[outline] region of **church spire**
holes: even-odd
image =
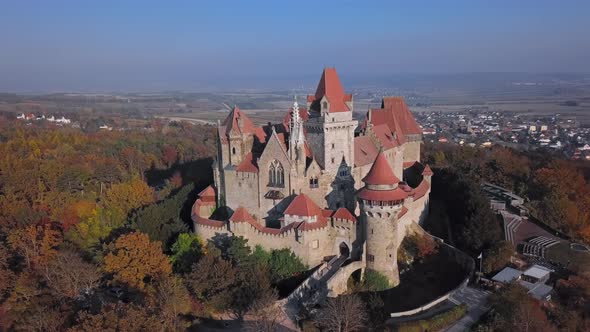
[[[303,150],[304,142],[303,121],[300,114],[299,106],[295,95],[293,105],[291,111],[290,134],[290,151],[291,159],[301,159]]]

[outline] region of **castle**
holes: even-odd
[[[307,96],[307,107],[300,107],[296,100],[280,124],[257,126],[238,107],[234,108],[223,122],[218,124],[217,143],[218,153],[213,168],[215,183],[201,192],[192,209],[195,232],[206,240],[220,234],[246,237],[250,246],[260,245],[267,249],[289,248],[309,266],[318,265],[326,256],[343,255],[363,262],[364,268],[380,272],[388,277],[392,285],[398,284],[397,249],[413,224],[420,223],[427,214],[432,170],[420,162],[421,129],[401,97],[384,97],[380,109],[369,109],[362,123],[353,119],[353,95],[345,93],[335,69],[326,67],[323,72],[315,94]],[[215,220],[212,214],[219,205],[230,209],[228,220]]]

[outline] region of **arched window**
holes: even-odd
[[[273,160],[270,165],[269,168],[269,186],[276,187],[284,187],[284,170],[281,164],[278,160]]]
[[[323,110],[327,110],[328,106],[328,103],[324,101],[323,104],[322,108]]]
[[[236,151],[235,147],[232,147],[232,154],[234,154],[235,156]]]

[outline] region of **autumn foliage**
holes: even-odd
[[[114,280],[141,290],[145,288],[146,282],[157,279],[170,274],[172,270],[168,257],[162,253],[161,244],[157,242],[151,242],[146,234],[136,232],[120,236],[115,243],[115,250],[105,257],[105,268],[106,272],[114,274]]]

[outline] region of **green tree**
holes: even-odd
[[[285,249],[273,250],[271,253],[269,262],[271,275],[271,281],[274,282],[290,277],[300,272],[307,270],[307,268],[295,254],[289,249]]]
[[[187,231],[187,225],[181,220],[180,216],[182,209],[194,187],[191,185],[187,185],[180,190],[174,195],[159,202],[145,207],[135,212],[132,217],[132,223],[136,229],[149,235],[151,240],[156,241],[160,241],[166,249],[170,245],[173,238],[178,234]]]
[[[181,233],[171,248],[171,252],[172,254],[170,258],[173,268],[176,273],[187,273],[191,271],[191,266],[200,259],[203,253],[203,244],[199,237],[195,235],[187,233]]]

